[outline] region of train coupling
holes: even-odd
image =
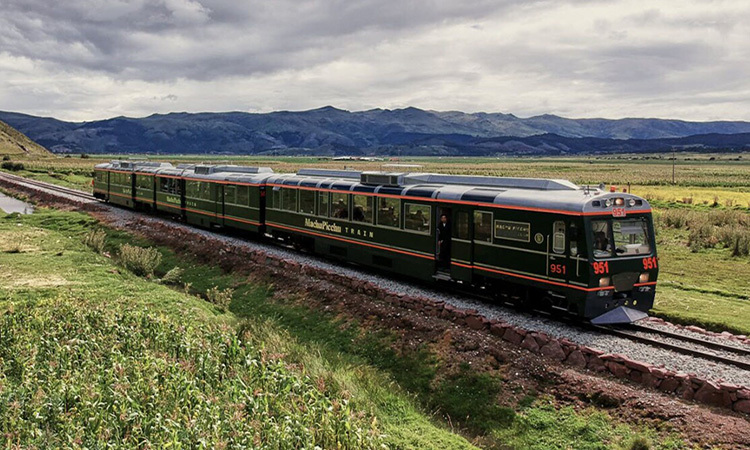
[[[624,306],[620,306],[592,319],[591,323],[597,325],[622,324],[634,322],[648,317],[648,313]]]

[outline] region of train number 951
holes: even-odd
[[[609,273],[609,269],[608,262],[606,261],[604,262],[593,262],[592,264],[594,271],[594,273],[598,275],[601,274],[605,274]]]
[[[650,257],[648,258],[644,258],[642,261],[644,270],[648,270],[658,268],[658,264],[657,259],[656,257]]]
[[[562,264],[551,264],[550,267],[550,272],[554,274],[562,274],[562,275],[566,274],[566,266]]]

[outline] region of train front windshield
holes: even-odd
[[[644,216],[640,218],[630,218],[599,220],[592,221],[592,240],[594,257],[599,258],[618,257],[649,254],[651,251],[648,221]]]

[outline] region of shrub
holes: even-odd
[[[11,159],[9,155],[4,155],[2,159],[2,161],[10,161]]]
[[[15,163],[9,160],[5,160],[0,166],[3,169],[13,171],[18,171],[26,169],[23,163]]]
[[[750,256],[750,233],[746,230],[738,230],[732,237],[732,241],[729,247],[732,251],[732,256],[738,257],[741,256]]]
[[[714,226],[706,222],[701,223],[698,223],[690,227],[690,231],[688,239],[688,245],[693,252],[696,252],[700,250],[713,247],[719,242],[715,232]]]
[[[677,229],[681,229],[687,227],[688,223],[688,219],[690,215],[689,211],[681,209],[667,209],[659,214],[657,217],[658,222],[664,226]]]
[[[176,266],[171,269],[162,277],[161,282],[165,284],[178,284],[181,282],[181,278],[184,272],[184,270]]]
[[[85,153],[81,153],[80,158],[83,159],[87,159],[91,157],[89,155]]]
[[[627,447],[630,450],[650,450],[652,447],[651,443],[648,438],[643,436],[639,435],[631,439]]]
[[[146,248],[125,244],[121,244],[119,252],[119,258],[122,266],[139,276],[152,276],[156,268],[161,263],[162,255],[156,248]]]
[[[206,297],[208,301],[216,305],[220,310],[225,311],[227,310],[232,300],[234,290],[230,288],[227,288],[223,290],[219,290],[218,286],[214,286],[206,291]]]
[[[84,244],[98,253],[103,254],[106,243],[106,238],[107,236],[105,230],[91,230],[84,238]]]

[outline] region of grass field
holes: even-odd
[[[650,200],[656,212],[683,210],[709,215],[714,211],[733,210],[746,215],[750,212],[750,157],[746,154],[678,154],[675,162],[675,185],[671,184],[673,162],[668,155],[625,155],[614,157],[505,159],[489,158],[399,158],[393,161],[335,161],[311,157],[262,157],[201,155],[171,157],[167,160],[176,163],[224,163],[268,166],[281,173],[309,166],[357,170],[400,170],[507,176],[563,178],[582,184],[612,183],[620,188],[629,186],[632,192]],[[690,229],[668,229],[657,224],[661,265],[661,282],[657,292],[655,314],[674,320],[701,324],[710,328],[750,334],[750,303],[748,299],[750,270],[747,256],[733,257],[729,249],[719,248],[692,249],[688,248]],[[118,157],[110,156],[84,159],[77,157],[24,161],[25,169],[19,173],[25,176],[90,190],[90,175],[94,164]],[[409,168],[387,167],[393,164],[404,164],[418,166]],[[137,155],[127,157],[137,159]]]
[[[0,216],[0,440],[4,447],[186,447],[201,444],[209,448],[264,445],[269,448],[307,447],[342,448],[473,448],[441,418],[450,414],[453,426],[484,448],[647,448],[682,448],[678,437],[658,435],[653,430],[615,422],[606,413],[592,409],[580,411],[558,407],[550,398],[530,396],[514,407],[500,406],[503,378],[478,376],[467,369],[444,379],[437,378],[438,359],[426,349],[396,354],[390,347],[390,336],[363,332],[356,323],[342,324],[337,317],[295,303],[271,299],[271,286],[249,284],[241,275],[228,274],[163,248],[155,278],[138,277],[119,266],[116,259],[103,256],[82,243],[88,230],[97,226],[86,214],[39,209],[31,216]],[[194,295],[213,287],[234,289],[228,312]],[[105,229],[104,252],[114,255],[121,244],[149,245],[126,234]],[[181,283],[191,283],[190,294],[178,285],[171,287],[157,280],[176,266],[183,268]]]

